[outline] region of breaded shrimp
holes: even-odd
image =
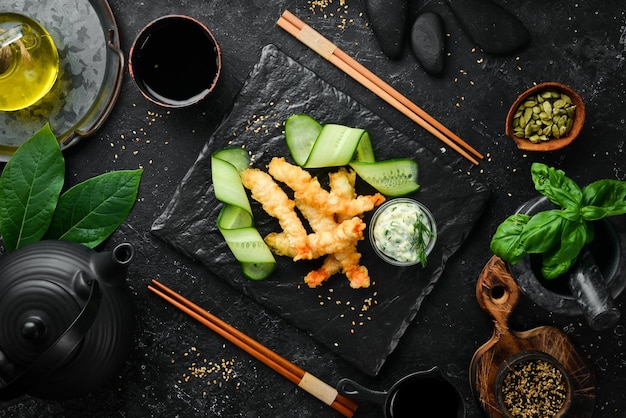
[[[352,288],[368,288],[370,285],[370,278],[368,270],[365,266],[359,264],[362,256],[358,251],[355,244],[342,251],[335,253],[334,255],[341,265],[342,271],[348,279]]]
[[[320,285],[327,280],[333,275],[341,271],[342,269],[341,263],[337,260],[333,254],[330,254],[326,256],[322,265],[319,269],[314,270],[310,272],[305,276],[304,280],[307,285],[312,288],[316,287]]]
[[[338,224],[334,229],[317,232],[307,235],[307,241],[309,246],[314,253],[321,255],[332,254],[342,251],[354,243],[363,239],[363,232],[366,226],[362,219],[356,216]]]
[[[327,213],[338,213],[349,217],[356,216],[371,210],[385,200],[384,196],[379,193],[372,195],[361,195],[354,198],[345,198],[329,192],[322,188],[317,178],[312,177],[307,171],[298,166],[290,164],[282,157],[274,157],[268,166],[269,172],[275,179],[286,184],[294,191],[294,195],[296,199],[300,199],[309,205],[316,207]]]
[[[287,237],[290,245],[295,253],[293,257],[294,261],[301,259],[312,259],[312,253],[307,244],[307,233],[300,219],[294,210],[295,204],[280,187],[275,182],[270,175],[258,169],[246,169],[241,172],[241,177],[243,185],[251,191],[252,197],[260,203],[265,211],[271,216],[276,218]]]
[[[363,231],[365,228],[365,224],[359,217],[355,217],[336,225],[333,229],[329,229],[322,231],[309,234],[305,237],[306,246],[311,252],[311,257],[308,259],[314,259],[325,255],[339,252],[343,250],[359,240],[363,239]],[[270,233],[265,238],[266,242],[276,254],[288,256],[295,259],[297,252],[291,244],[290,236],[284,232],[280,233]]]
[[[356,172],[352,170],[347,170],[344,166],[336,172],[329,173],[330,194],[341,198],[350,199],[356,198],[356,192],[355,188],[356,178]]]
[[[365,266],[360,265],[361,254],[358,251],[356,241],[353,245],[340,252],[336,253],[335,257],[341,265],[342,271],[348,279],[352,288],[368,288],[370,285],[370,278],[368,270]],[[339,171],[329,174],[331,193],[343,198],[353,198],[357,195],[354,188],[356,180],[356,172],[341,168]],[[341,221],[346,215],[339,215],[337,220]]]
[[[319,232],[335,228],[337,225],[334,215],[321,210],[317,207],[310,205],[303,201],[296,198],[295,203],[296,206],[307,220],[311,229],[315,232]]]
[[[321,211],[317,208],[307,204],[300,200],[295,201],[296,206],[307,220],[310,226],[314,232],[320,232],[335,229],[338,225],[333,215]],[[333,254],[327,254],[321,267],[308,273],[304,279],[305,283],[310,287],[317,287],[327,280],[333,275],[341,271],[342,267],[341,263],[335,258]]]

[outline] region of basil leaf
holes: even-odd
[[[594,182],[583,188],[583,205],[590,208],[581,208],[582,216],[587,220],[597,220],[605,217],[626,214],[626,182],[612,179],[606,179]]]
[[[61,196],[46,238],[66,240],[80,243],[90,248],[94,248],[112,234],[119,225],[125,220],[133,206],[137,196],[142,170],[123,170],[106,173],[87,180],[71,188]]]
[[[531,167],[531,174],[536,190],[543,194],[553,203],[563,208],[576,208],[581,205],[583,196],[581,189],[572,179],[568,178],[562,170],[558,170],[541,163],[533,163]]]
[[[50,224],[64,182],[65,168],[65,163],[57,140],[47,124],[42,129],[19,147],[7,163],[0,177],[0,230],[5,248],[9,252],[30,243],[38,241],[44,236]]]
[[[556,261],[561,263],[577,257],[583,247],[587,242],[588,233],[587,230],[587,223],[583,222],[575,222],[565,221],[563,224],[562,234],[560,238],[560,247],[556,256]]]
[[[575,264],[576,258],[570,259],[560,263],[555,260],[562,258],[556,253],[552,256],[544,254],[542,264],[543,262],[541,271],[544,278],[548,280],[552,280],[557,278],[565,273]]]
[[[526,252],[531,253],[544,253],[554,248],[558,247],[562,235],[561,230],[564,219],[562,215],[562,211],[557,209],[540,212],[532,216],[522,231],[520,237],[523,246]]]
[[[499,225],[490,243],[490,248],[493,253],[511,264],[515,264],[521,260],[526,254],[520,238],[522,230],[529,220],[531,216],[524,214],[515,214],[510,216]]]
[[[544,254],[543,259],[542,274],[546,279],[551,280],[556,278],[567,272],[574,264],[583,246],[589,242],[589,237],[593,235],[593,231],[588,229],[591,227],[585,222],[571,222],[565,221],[563,225],[563,230],[561,240],[561,245],[555,250]]]
[[[605,208],[596,206],[585,206],[580,209],[580,213],[583,219],[587,221],[596,221],[604,218],[608,216],[609,211]]]

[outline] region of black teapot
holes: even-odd
[[[135,313],[130,292],[125,279],[128,265],[134,257],[134,247],[128,243],[120,244],[110,252],[98,253],[80,244],[66,241],[39,241],[0,257],[0,377],[5,383],[0,386],[0,401],[12,399],[23,394],[45,399],[70,399],[92,392],[107,383],[118,371],[132,349],[135,323]]]

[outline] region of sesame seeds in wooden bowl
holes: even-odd
[[[579,134],[583,126],[586,114],[584,102],[578,93],[566,85],[556,82],[546,82],[535,85],[516,98],[507,115],[505,130],[507,136],[511,137],[516,143],[519,149],[530,151],[551,151],[563,148],[572,142]]]

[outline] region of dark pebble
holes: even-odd
[[[434,12],[428,11],[419,15],[412,26],[410,36],[411,48],[415,57],[425,71],[431,74],[436,75],[440,74],[444,68],[445,56],[445,36],[443,20],[440,15]]]
[[[373,31],[379,45],[385,55],[391,59],[398,59],[402,55],[404,42],[406,38],[408,30],[409,0],[366,0],[366,12]]]
[[[447,0],[447,2],[466,34],[485,52],[494,55],[503,55],[515,53],[527,45],[530,40],[530,34],[521,21],[507,10],[489,0]]]

